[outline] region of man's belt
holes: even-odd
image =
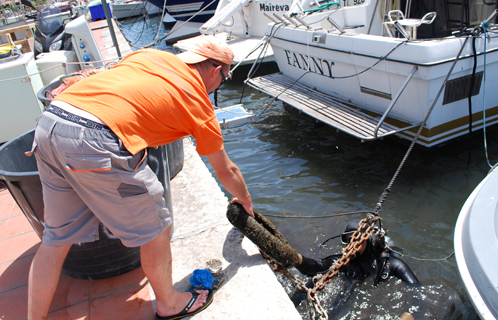
[[[75,115],[62,109],[52,105],[49,105],[46,109],[46,111],[50,112],[62,118],[67,120],[81,125],[90,128],[94,129],[108,132],[112,132],[110,128],[107,126],[85,118]]]

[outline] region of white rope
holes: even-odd
[[[157,31],[156,36],[154,42],[155,43],[157,43],[157,39],[158,39],[161,28],[165,13],[166,9],[166,0],[165,3],[164,3],[161,17],[160,22],[159,22]]]
[[[2,82],[12,81],[21,79],[25,79],[27,77],[31,77],[45,72],[61,66],[62,64],[61,65],[57,65],[50,67],[47,68],[34,73],[29,74],[18,77],[0,80],[0,84]],[[116,59],[106,59],[108,60],[104,60],[85,62],[82,63],[78,62],[67,62],[63,63],[68,65],[75,64],[86,64],[97,63],[101,62],[105,64],[108,62],[116,61]]]

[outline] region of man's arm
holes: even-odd
[[[241,173],[237,166],[231,161],[225,151],[225,149],[206,156],[209,162],[213,168],[221,184],[234,196],[232,203],[235,202],[240,203],[248,214],[254,217],[251,197],[247,189],[245,182]]]
[[[312,277],[319,273],[323,273],[329,270],[329,269],[334,262],[340,258],[341,258],[342,254],[336,254],[327,257],[321,260],[317,260],[309,258],[299,255],[300,264],[299,266],[295,266],[297,270],[306,275]]]

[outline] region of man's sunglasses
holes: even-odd
[[[228,79],[229,77],[224,75],[223,70],[221,67],[220,71],[222,78],[222,82],[221,80],[220,86],[224,84]],[[213,65],[214,67],[218,67],[220,65],[214,64]]]

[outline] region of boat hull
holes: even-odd
[[[284,75],[316,90],[347,101],[353,105],[379,115],[384,114],[399,91],[410,73],[416,68],[415,73],[400,96],[389,115],[390,121],[411,124],[420,124],[426,117],[460,49],[465,42],[464,38],[450,38],[428,41],[404,42],[400,39],[361,34],[344,35],[317,31],[313,32],[303,29],[285,27],[278,30],[270,41],[280,70]],[[469,119],[469,105],[466,93],[470,88],[470,81],[473,65],[471,41],[468,41],[441,95],[437,101],[425,125],[418,143],[426,147],[431,148],[467,134]],[[487,81],[483,82],[484,54],[477,55],[476,79],[472,99],[472,115],[473,131],[483,127],[483,98],[485,89],[485,117],[486,125],[498,124],[498,92],[494,90],[498,68],[498,41],[492,39],[487,43],[486,66]],[[417,130],[413,129],[398,135],[411,139]],[[484,44],[483,38],[477,38],[476,48],[483,48]]]
[[[462,208],[455,227],[454,241],[455,255],[459,272],[473,305],[483,320],[491,320],[498,319],[498,274],[496,273],[498,245],[498,194],[496,186],[498,185],[498,171],[494,169],[478,186],[469,197]]]
[[[260,58],[262,62],[273,62],[273,53],[271,47],[262,45],[268,23],[277,18],[267,18],[273,14],[277,14],[281,16],[289,11],[292,1],[288,0],[265,1],[261,0],[254,1],[240,0],[220,0],[214,16],[207,22],[200,27],[200,32],[204,35],[212,35],[217,37],[222,41],[226,41],[234,53],[233,65],[251,65]],[[174,44],[174,48],[180,51],[186,51],[199,40],[195,38],[191,38]]]
[[[118,19],[124,19],[132,17],[139,16],[144,14],[145,6],[145,1],[134,1],[127,3],[111,3],[110,6],[112,12],[112,16]]]
[[[169,1],[161,0],[146,0],[161,9],[166,5],[166,10],[172,17],[178,21],[187,21],[197,23],[204,23],[210,19],[214,15],[218,2],[219,1],[197,1],[167,0]],[[203,11],[199,13],[201,9],[205,9]]]

